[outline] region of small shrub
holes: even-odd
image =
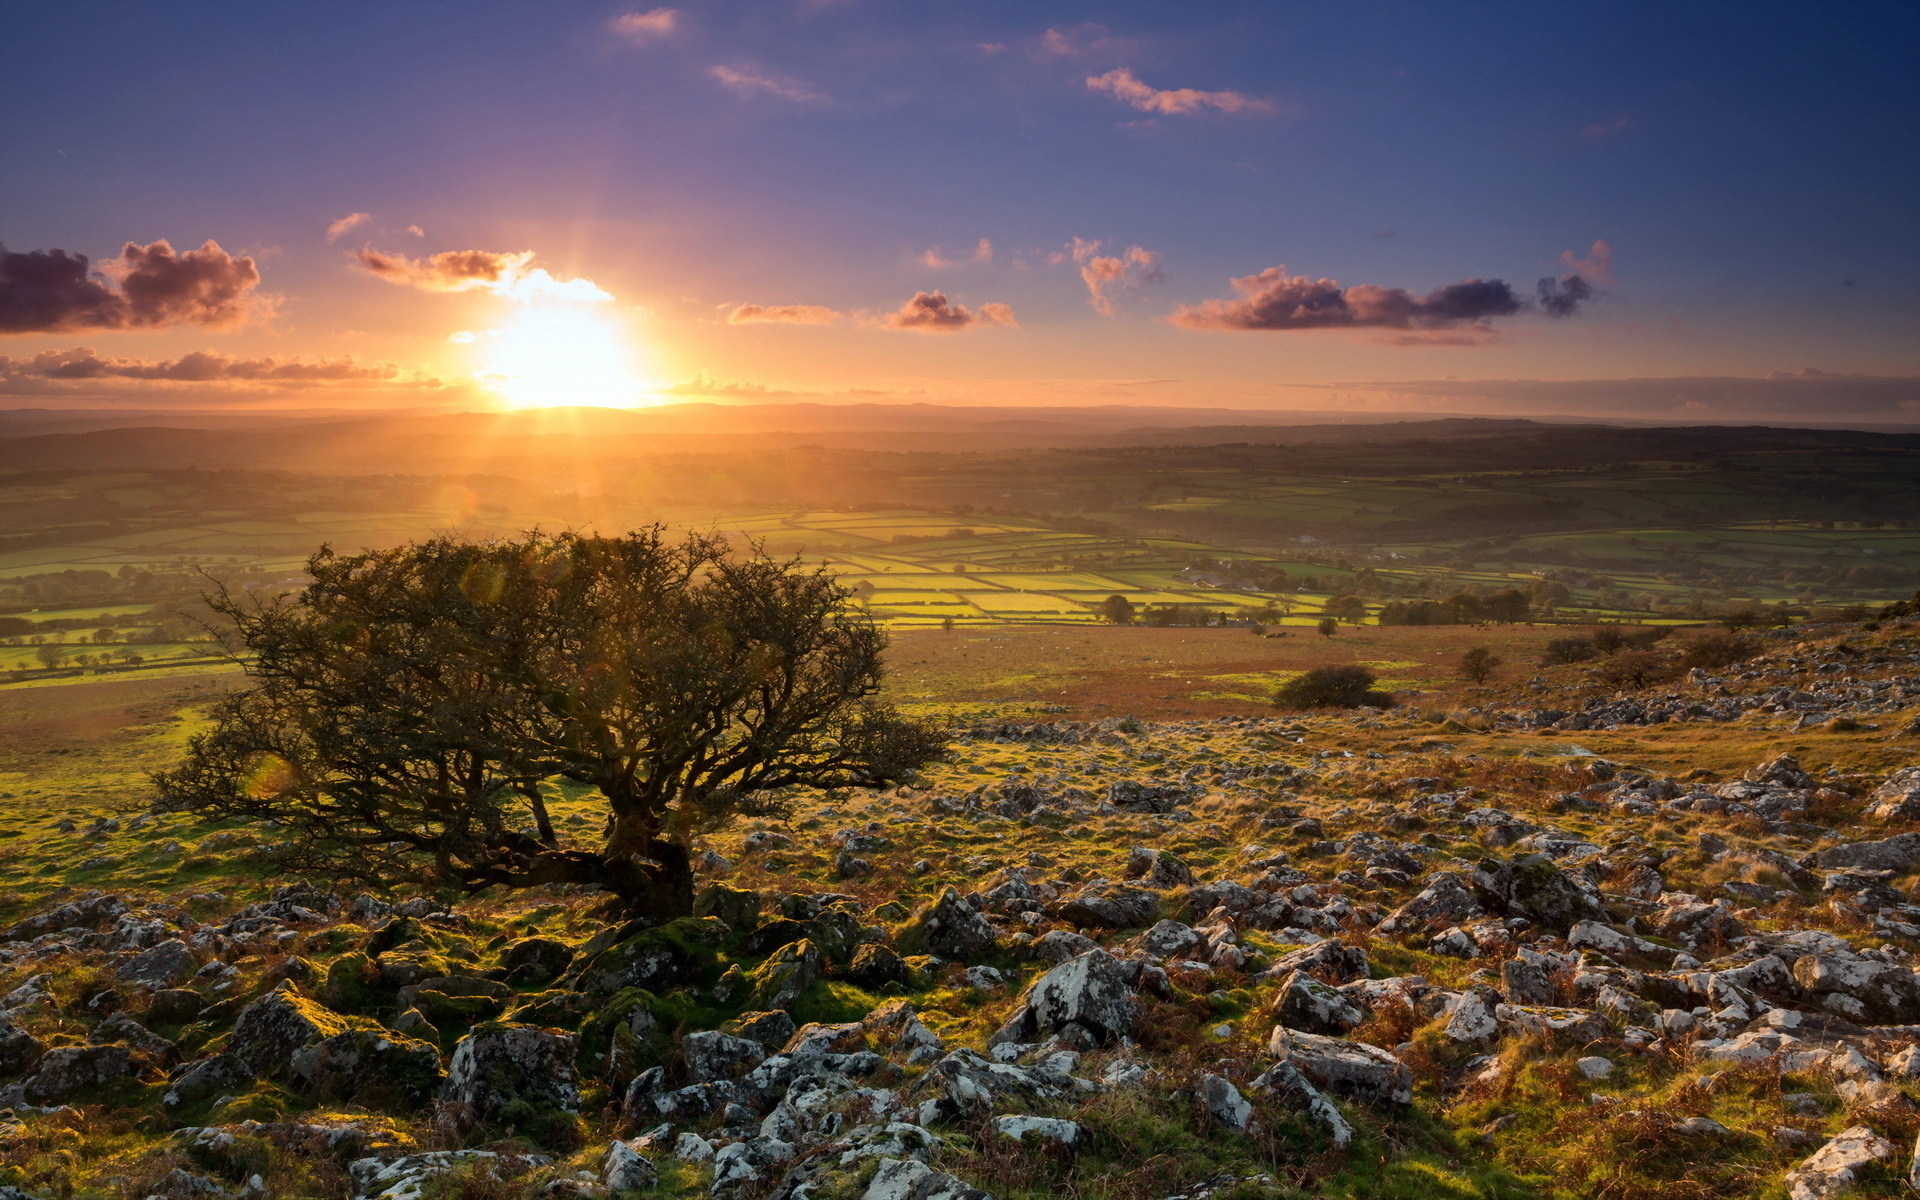
[[[1476,684],[1484,684],[1501,664],[1501,658],[1484,647],[1474,647],[1464,653],[1459,662],[1459,669],[1461,676]]]
[[[1592,660],[1600,654],[1593,640],[1586,638],[1569,637],[1549,640],[1542,649],[1541,665],[1564,665]]]
[[[1637,689],[1671,676],[1672,668],[1665,659],[1650,651],[1622,651],[1595,669],[1595,678],[1602,683],[1615,688]]]

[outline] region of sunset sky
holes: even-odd
[[[654,4],[101,4],[69,1],[6,7],[15,52],[0,83],[0,407],[473,407],[710,399],[1315,407],[1345,405],[1678,416],[1850,412],[1920,422],[1920,7],[1912,4],[884,4],[875,0]]]

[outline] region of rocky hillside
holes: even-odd
[[[1920,1127],[1920,904],[1920,742],[1914,738],[1920,632],[1908,623],[1781,637],[1762,658],[1638,692],[1581,691],[1570,676],[1540,676],[1463,707],[1185,722],[1000,720],[960,728],[951,759],[895,793],[813,796],[789,821],[746,824],[706,840],[696,916],[653,928],[608,919],[603,896],[571,888],[479,897],[347,894],[274,876],[274,833],[148,814],[40,830],[58,852],[144,882],[43,896],[0,940],[0,1197],[569,1197],[635,1195],[855,1200],[1078,1195],[1144,1200],[1269,1196],[1822,1197],[1904,1194]],[[196,888],[152,885],[164,862],[192,863]],[[563,828],[594,828],[590,800],[555,807]]]

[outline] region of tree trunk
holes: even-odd
[[[645,848],[649,862],[632,857],[609,857],[604,860],[604,876],[599,882],[618,894],[636,916],[664,921],[692,915],[694,890],[692,865],[687,849],[675,842],[654,839]]]

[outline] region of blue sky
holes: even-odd
[[[1154,402],[1284,402],[1284,386],[1332,381],[1758,375],[1781,371],[1918,375],[1920,5],[901,4],[845,3],[679,4],[13,4],[16,45],[42,47],[0,77],[0,238],[12,252],[61,248],[109,260],[127,240],[252,254],[270,313],[139,327],[17,329],[0,337],[13,359],[85,345],[104,358],[160,362],[185,354],[392,362],[407,379],[467,380],[515,300],[375,276],[352,253],[528,252],[555,277],[589,279],[608,297],[593,309],[644,391],[701,378],[824,396],[868,392],[1005,402],[1115,399],[1153,379]],[[1463,279],[1505,280],[1522,310],[1309,328],[1240,315],[1196,329],[1167,320],[1182,307],[1242,297],[1227,282],[1284,265],[1287,276],[1427,294]],[[1583,272],[1595,295],[1565,320],[1537,312],[1536,280]],[[939,292],[969,320],[915,325],[888,317],[919,292]],[[741,305],[832,311],[831,320],[728,321]],[[1081,271],[1101,256],[1121,261],[1097,298]],[[369,214],[329,242],[329,224]]]

